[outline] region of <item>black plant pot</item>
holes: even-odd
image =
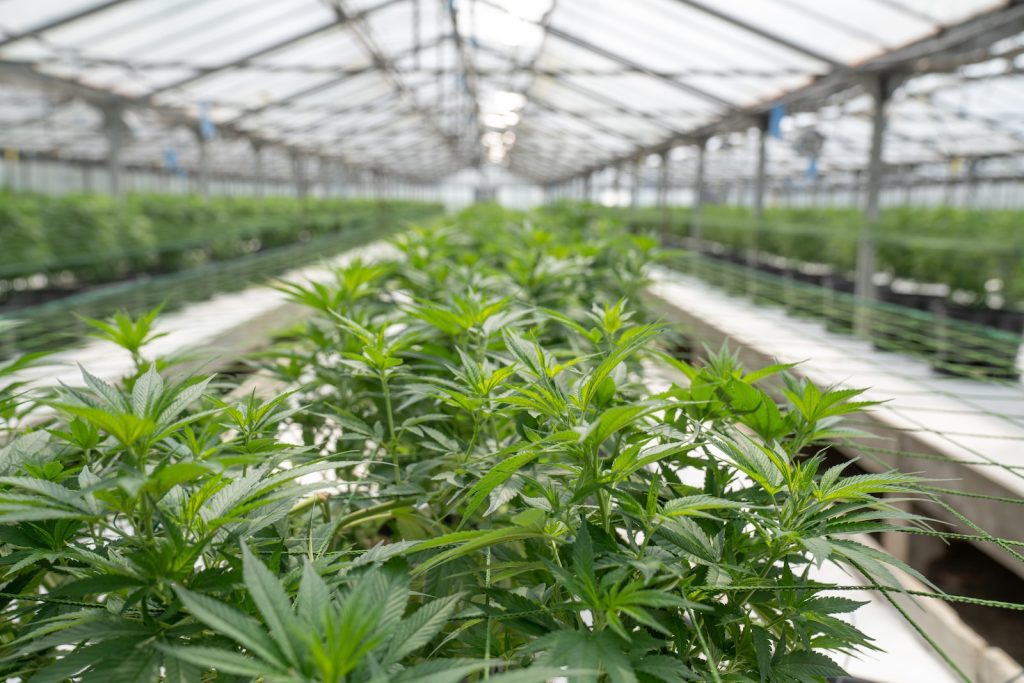
[[[696,273],[698,277],[715,286],[724,288],[730,279],[728,269],[717,263],[718,259],[713,258],[704,263],[701,263]]]
[[[926,312],[934,316],[943,316],[945,309],[945,300],[943,296],[919,293],[904,293],[895,291],[889,287],[881,287],[876,290],[877,299],[882,303],[900,307],[883,307],[872,310],[870,336],[873,346],[879,350],[894,351],[928,357],[932,356],[937,352],[936,343],[936,320],[930,316],[914,316],[913,311]]]
[[[787,311],[795,316],[805,318],[816,318],[823,317],[831,299],[831,293],[826,287],[826,275],[808,273],[794,267],[787,273],[787,280],[792,281],[792,285],[787,281],[785,288],[785,306]]]
[[[785,299],[782,287],[783,279],[786,275],[785,269],[766,263],[759,259],[755,258],[747,262],[749,276],[746,281],[745,292],[756,304],[763,306],[776,306],[783,305]],[[774,276],[769,278],[760,277],[758,273]]]
[[[83,291],[88,288],[80,286],[72,286],[68,287],[48,287],[37,289],[21,290],[17,291],[11,290],[0,296],[0,306],[5,310],[13,310],[40,305]]]
[[[826,274],[807,273],[798,268],[793,270],[792,274],[792,278],[798,282],[823,287],[827,286],[827,282],[830,276]]]
[[[732,266],[743,262],[735,251],[717,245],[718,249],[713,252],[709,252],[704,255],[709,259],[706,268],[702,269],[701,278],[733,295],[742,295],[745,291],[745,277],[743,271]]]
[[[829,290],[824,306],[825,327],[828,331],[851,335],[854,329],[854,316],[855,306],[851,296],[842,296],[854,293],[854,281],[838,273],[833,273],[825,277],[824,283]]]
[[[722,247],[722,250],[718,256],[722,260],[737,265],[747,265],[746,255],[740,250],[729,247]]]
[[[938,352],[933,366],[938,373],[956,376],[972,376],[997,379],[1014,380],[1020,378],[1020,369],[1015,366],[1020,349],[1020,336],[1024,328],[1024,311],[970,307],[948,304],[945,311],[950,321],[942,326],[937,337],[940,341]],[[957,320],[971,325],[956,325]]]
[[[755,264],[756,269],[764,273],[778,277],[786,277],[790,274],[790,270],[788,268],[780,266],[760,260],[756,260],[754,266]]]

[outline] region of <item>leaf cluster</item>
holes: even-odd
[[[582,682],[817,681],[843,673],[832,656],[875,647],[868,637],[838,616],[860,605],[834,596],[812,576],[815,565],[836,561],[884,585],[896,585],[891,568],[909,569],[847,534],[891,529],[913,520],[881,496],[913,496],[918,482],[899,473],[845,477],[841,467],[825,468],[815,450],[844,432],[842,417],[866,406],[849,393],[788,379],[785,366],[748,372],[726,351],[699,367],[668,359],[658,345],[666,331],[637,304],[656,245],[650,238],[562,215],[533,216],[482,206],[394,239],[400,258],[389,264],[351,263],[328,284],[282,283],[281,290],[312,310],[308,323],[284,336],[263,362],[293,389],[280,397],[231,399],[217,380],[180,377],[138,356],[136,375],[111,385],[83,371],[85,389],[66,389],[48,402],[56,416],[46,429],[17,432],[0,453],[0,609],[0,672],[28,680],[494,681],[523,683],[562,677]],[[659,394],[647,389],[645,366],[670,360],[686,377]],[[759,386],[772,374],[784,378],[777,398]],[[142,329],[130,320],[112,329]]]

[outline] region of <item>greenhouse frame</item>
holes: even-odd
[[[1024,679],[1024,450],[1024,1],[1009,0],[0,0],[0,673],[8,681],[272,681],[339,683],[1009,682]]]

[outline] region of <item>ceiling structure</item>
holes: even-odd
[[[809,161],[792,143],[812,129],[824,142],[815,168],[828,173],[864,167],[871,138],[871,81],[882,76],[897,84],[890,106],[884,161],[896,165],[948,163],[950,159],[1024,157],[1024,5],[1010,0],[845,0],[839,12],[811,0],[219,0],[0,0],[0,146],[65,159],[102,161],[109,155],[111,133],[122,132],[121,163],[159,168],[170,162],[194,169],[203,153],[222,172],[251,168],[254,148],[264,149],[268,171],[288,172],[294,155],[325,157],[362,170],[431,181],[490,162],[540,184],[556,183],[665,152],[675,179],[693,174],[693,144],[711,139],[711,174],[744,177],[754,173],[757,133],[774,107],[786,106],[781,138],[768,143],[773,174],[802,174]]]

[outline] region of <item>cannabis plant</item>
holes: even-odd
[[[572,215],[528,216],[486,206],[395,238],[396,259],[387,263],[352,262],[325,283],[280,283],[280,290],[310,309],[309,321],[283,334],[263,361],[291,390],[276,397],[236,391],[218,378],[183,376],[143,352],[151,321],[128,319],[95,325],[109,340],[131,350],[136,370],[121,382],[106,382],[83,370],[83,385],[43,397],[47,423],[14,431],[0,453],[0,672],[31,681],[464,681],[541,682],[817,681],[843,674],[834,657],[879,646],[841,617],[861,606],[817,579],[816,566],[835,562],[884,590],[900,590],[894,571],[915,572],[853,535],[924,524],[894,506],[918,494],[920,483],[901,473],[846,476],[842,466],[825,467],[821,452],[832,440],[854,436],[843,420],[869,405],[850,392],[791,378],[785,365],[747,371],[726,351],[694,366],[665,353],[666,328],[640,306],[645,264],[660,257],[654,240]],[[667,389],[651,391],[647,370],[654,362],[676,369],[679,379]]]

